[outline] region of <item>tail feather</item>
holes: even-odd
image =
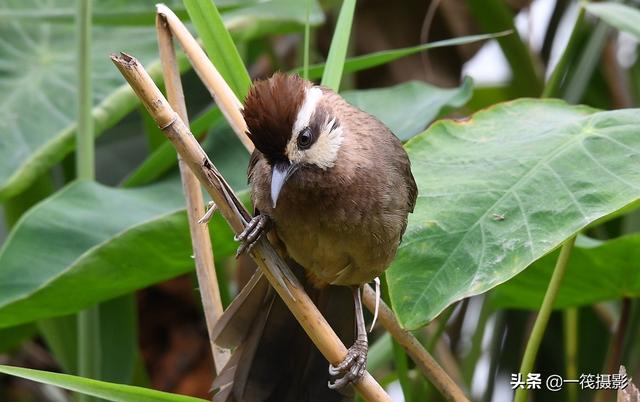
[[[223,315],[216,327],[218,338],[226,345],[238,345],[228,363],[214,382],[213,387],[218,390],[213,399],[214,402],[344,402],[353,400],[352,392],[346,395],[327,388],[329,378],[327,361],[312,343],[284,303],[258,271],[245,288]],[[350,290],[344,287],[328,286],[322,289],[305,286],[309,295],[345,344],[350,345],[354,339],[354,322],[353,303]],[[304,281],[302,270],[297,266],[298,276]]]

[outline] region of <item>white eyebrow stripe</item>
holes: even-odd
[[[305,98],[301,107],[297,115],[293,128],[293,133],[292,137],[297,137],[297,135],[301,130],[309,125],[311,117],[322,95],[322,90],[318,87],[305,88]]]

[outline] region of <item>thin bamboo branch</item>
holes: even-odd
[[[142,101],[159,126],[210,195],[221,213],[236,234],[243,230],[250,216],[186,126],[169,104],[147,73],[135,58],[123,53],[119,55],[112,55],[111,59]],[[347,349],[317,309],[286,264],[272,247],[266,238],[262,237],[256,243],[250,253],[252,257],[316,346],[330,363],[337,364],[345,358]],[[354,385],[366,401],[391,401],[389,396],[367,371],[362,379]],[[289,283],[285,284],[276,277],[281,272]]]
[[[392,336],[405,350],[426,378],[430,380],[446,399],[450,401],[468,401],[467,397],[457,385],[432,357],[415,337],[414,335],[400,326],[392,310],[381,300],[379,307],[379,314],[378,318],[381,324],[389,331]],[[363,293],[363,301],[365,305],[370,311],[374,311],[376,299],[375,292],[369,285],[365,285]]]
[[[241,112],[242,106],[240,101],[218,71],[213,65],[202,48],[177,16],[168,7],[163,4],[156,4],[157,15],[165,20],[174,37],[178,40],[196,72],[209,91],[218,106],[234,131],[245,147],[251,153],[255,147],[246,134],[247,127]]]
[[[223,307],[215,267],[212,247],[208,225],[197,222],[205,212],[202,191],[197,178],[185,163],[179,155],[178,161],[187,207],[188,218],[199,288],[210,341],[210,345],[216,373],[220,372],[230,358],[229,350],[221,348],[214,343],[211,334],[213,327],[223,312]],[[188,118],[182,85],[171,32],[166,25],[165,20],[157,16],[156,23],[160,57],[163,68],[164,79],[169,103],[177,112],[183,122],[188,123]]]

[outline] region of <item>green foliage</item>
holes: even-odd
[[[193,269],[192,253],[182,195],[176,182],[169,180],[155,185],[134,189],[114,189],[90,182],[76,182],[32,209],[21,219],[0,252],[0,328],[41,318],[71,313],[100,301],[109,299],[175,276]],[[216,256],[220,258],[231,255],[235,250],[235,244],[226,223],[218,216],[211,222]]]
[[[343,0],[342,6],[340,11],[328,56],[325,69],[323,73],[321,84],[336,91],[339,89],[343,73],[343,69],[348,47],[355,8],[356,0]]]
[[[638,161],[639,138],[635,129],[639,122],[637,110],[598,112],[590,108],[569,106],[560,101],[521,100],[498,105],[475,115],[469,120],[461,123],[441,121],[406,145],[419,189],[419,198],[396,259],[387,274],[391,297],[395,311],[405,327],[415,329],[430,321],[452,302],[484,292],[516,275],[536,260],[558,247],[565,239],[600,218],[616,211],[640,198],[640,176],[632,161]]]
[[[599,302],[627,297],[640,297],[640,235],[634,234],[603,242],[586,238],[578,239],[566,272],[565,277],[554,306],[557,309],[589,305]],[[537,309],[540,305],[557,256],[555,252],[542,258],[521,274],[496,288],[492,295],[492,303],[497,308],[512,308]]]
[[[444,110],[460,107],[467,103],[472,93],[472,79],[466,78],[460,87],[449,89],[443,89],[419,82],[409,82],[390,87],[380,89],[345,91],[341,93],[346,100],[375,116],[387,125],[401,140],[405,141],[419,133]]]
[[[109,401],[118,402],[206,402],[202,399],[157,391],[145,388],[99,381],[75,376],[30,369],[0,365],[0,373],[3,373],[47,384],[53,385],[73,391],[105,399]]]
[[[628,32],[640,40],[640,11],[636,8],[627,5],[609,1],[610,2],[587,3],[583,5],[589,13],[595,15],[614,27],[624,32]]]

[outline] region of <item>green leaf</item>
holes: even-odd
[[[151,183],[164,175],[172,168],[177,165],[177,155],[175,149],[170,142],[164,140],[143,162],[140,166],[131,173],[123,182],[123,186],[128,187],[135,187]],[[190,125],[190,130],[196,138],[200,139],[213,125],[222,119],[222,112],[216,107],[211,107],[204,112],[193,121]]]
[[[514,34],[496,39],[511,68],[513,85],[518,88],[520,96],[538,96],[542,89],[542,80],[536,68],[539,61],[535,59],[533,54],[517,32],[514,25],[515,21],[514,12],[504,0],[466,0],[467,9],[482,28],[488,31],[513,30]]]
[[[193,268],[192,253],[182,194],[178,180],[168,180],[155,185],[133,189],[114,189],[90,182],[75,182],[33,208],[21,218],[0,251],[0,328],[41,318],[69,314],[100,301],[112,298],[189,271]],[[217,214],[211,223],[216,257],[222,258],[232,255],[236,246],[229,228]]]
[[[0,138],[0,199],[5,199],[20,192],[45,171],[64,157],[74,147],[76,88],[75,42],[77,37],[73,24],[56,24],[25,20],[0,20],[0,91],[3,95],[3,100],[0,104],[0,132],[5,133]],[[155,31],[150,27],[95,27],[93,31],[92,62],[92,80],[94,92],[94,108],[93,113],[96,135],[111,127],[134,108],[138,100],[108,59],[109,53],[122,50],[134,54],[145,64],[157,57]],[[42,7],[38,1],[8,0],[5,5],[6,10],[19,10]],[[154,78],[158,78],[161,72],[159,67],[150,69]],[[57,7],[48,7],[53,12],[61,9],[59,2]]]
[[[443,89],[416,81],[409,82],[386,88],[365,90],[345,91],[341,93],[346,100],[365,111],[375,116],[383,122],[403,141],[407,140],[420,132],[439,115],[441,111],[447,107],[462,107],[471,97],[473,87],[471,78],[466,78],[460,87],[449,89]]]
[[[228,30],[227,29],[214,2],[210,0],[184,0],[184,4],[195,27],[202,41],[210,59],[235,93],[238,98],[243,100],[251,84],[251,80],[242,60]]]
[[[262,36],[268,33],[277,34],[282,34],[301,31],[306,23],[306,16],[307,12],[306,1],[296,0],[271,0],[257,2],[248,6],[229,11],[222,14],[222,18],[229,29],[233,38],[237,41],[245,41]],[[317,0],[310,0],[311,6],[309,17],[310,24],[315,26],[324,22],[324,15]]]
[[[474,35],[437,41],[411,47],[376,52],[360,56],[349,58],[345,61],[343,73],[353,73],[389,63],[395,60],[428,50],[443,47],[462,45],[495,38],[502,36],[511,34],[512,30],[489,34]],[[309,67],[309,75],[310,79],[316,79],[322,77],[326,64],[322,63],[313,65]],[[302,74],[302,67],[292,71],[299,74]]]
[[[608,300],[620,299],[626,297],[640,297],[640,234],[633,234],[605,242],[601,242],[590,239],[579,238],[573,252],[553,308],[561,309],[586,305]],[[494,289],[491,295],[491,301],[494,306],[502,308],[538,309],[543,298],[557,257],[557,251],[544,257],[516,277]]]
[[[531,100],[526,99],[498,105],[476,114],[469,121],[439,121],[406,145],[419,189],[419,197],[397,256],[387,275],[393,306],[405,328],[415,329],[428,322],[454,301],[484,292],[513,277],[535,261],[559,246],[563,241],[591,223],[640,199],[640,112],[635,109],[601,112],[586,107],[572,106],[557,100]]]
[[[582,5],[588,12],[598,17],[610,25],[621,31],[626,32],[632,35],[637,39],[640,40],[640,12],[637,8],[615,2],[600,2],[596,3],[587,3]]]
[[[356,0],[343,0],[343,1],[336,25],[326,63],[326,67],[322,77],[321,84],[338,92],[343,74],[343,70],[345,62],[354,15],[355,10]]]
[[[80,393],[97,397],[116,402],[208,402],[202,399],[163,392],[145,388],[100,381],[69,375],[10,366],[0,365],[0,373],[4,373],[10,375],[56,386]]]
[[[33,324],[25,324],[18,326],[0,329],[0,354],[11,352],[15,348],[19,347],[24,342],[34,337],[37,333],[37,327]]]

